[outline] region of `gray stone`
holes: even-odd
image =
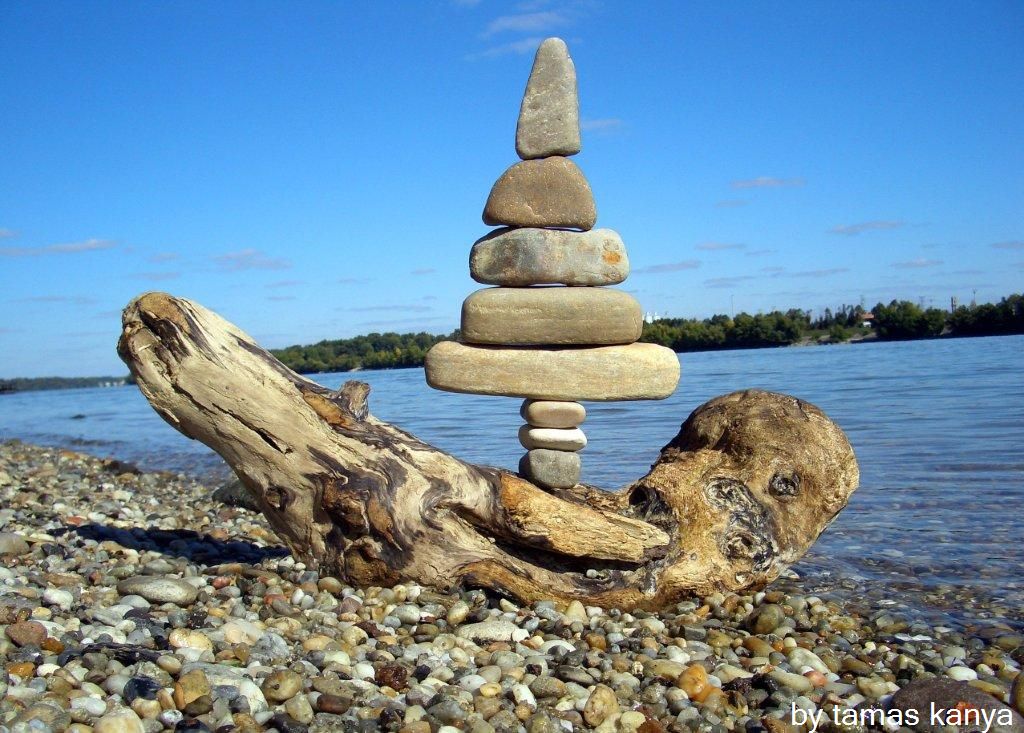
[[[171,603],[182,606],[188,605],[194,602],[198,595],[198,590],[186,581],[178,579],[154,576],[133,576],[120,581],[117,585],[117,592],[122,595],[137,595],[153,603]]]
[[[572,349],[544,348],[508,348],[468,345],[455,342],[440,342],[427,353],[425,368],[427,382],[432,388],[453,392],[521,397],[544,400],[572,401],[576,400],[601,401],[664,399],[673,393],[679,381],[680,363],[675,353],[665,347],[645,343]]]
[[[0,557],[11,557],[23,555],[30,552],[30,546],[21,535],[11,532],[0,532]]]
[[[512,622],[505,619],[492,618],[481,622],[463,625],[455,631],[456,636],[475,641],[479,643],[496,642],[521,641],[529,636],[529,633],[517,626]]]
[[[483,220],[486,225],[526,227],[558,227],[585,230],[592,229],[596,221],[596,207],[590,186],[580,169],[567,158],[556,156],[537,160],[528,160],[517,163],[505,171],[492,187],[484,209]]]
[[[581,232],[526,227],[497,229],[479,240],[472,247],[470,257],[470,273],[474,280],[484,284],[518,287],[547,284],[561,284],[573,286],[594,286],[613,285],[623,282],[629,274],[629,263],[625,247],[620,236],[613,230],[604,228]]]
[[[570,428],[577,427],[584,422],[586,415],[585,407],[577,402],[563,401],[525,400],[521,406],[520,415],[529,424],[536,427],[561,428]]]
[[[516,134],[516,151],[522,159],[540,158],[555,155],[573,155],[581,150],[576,72],[565,42],[558,38],[549,38],[542,42],[537,51],[520,110]]]
[[[570,488],[578,483],[581,469],[581,462],[579,453],[559,450],[539,449],[529,450],[521,459],[519,466],[519,473],[523,476],[542,486],[550,488]]]
[[[638,340],[642,332],[643,320],[640,304],[629,294],[618,290],[603,288],[542,287],[536,288],[499,288],[482,289],[473,293],[463,302],[461,324],[462,339],[468,343],[507,345],[585,345],[628,344]]]
[[[579,451],[586,447],[587,441],[585,434],[578,428],[565,429],[553,428],[540,428],[524,425],[519,428],[518,434],[521,445],[528,450],[539,449],[543,448],[560,451]]]

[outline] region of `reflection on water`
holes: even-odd
[[[870,583],[877,593],[906,592],[908,586],[942,596],[947,586],[1017,600],[1024,592],[1020,568],[1024,552],[1024,381],[1018,356],[1024,351],[1024,336],[685,354],[680,388],[672,398],[658,402],[588,404],[583,481],[607,487],[619,487],[643,474],[692,409],[714,396],[749,386],[789,393],[818,405],[845,429],[855,449],[861,466],[861,489],[797,569],[807,581]],[[73,447],[136,462],[144,467],[196,472],[224,471],[222,462],[202,445],[185,440],[158,417],[134,387],[0,395],[0,437]],[[373,413],[468,461],[515,468],[522,451],[517,442],[519,400],[442,393],[428,389],[419,369],[319,375],[319,382],[335,388],[347,378],[359,378],[374,387],[369,401]]]

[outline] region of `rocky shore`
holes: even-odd
[[[358,590],[317,572],[288,555],[259,514],[213,500],[213,489],[183,475],[143,473],[124,463],[12,442],[0,446],[0,730],[151,733],[161,730],[487,732],[769,731],[889,729],[1024,731],[1024,684],[1024,637],[999,619],[973,629],[931,625],[870,601],[847,605],[830,596],[800,593],[800,580],[790,579],[762,593],[694,599],[655,615],[541,602],[524,607],[477,591],[446,595],[413,585]]]

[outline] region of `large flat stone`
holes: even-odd
[[[502,225],[518,227],[557,227],[584,230],[592,229],[596,221],[596,207],[590,185],[578,167],[567,158],[556,156],[542,159],[521,161],[505,171],[493,186],[484,209],[483,220],[486,225]]]
[[[558,38],[549,38],[542,42],[537,51],[520,110],[516,134],[516,151],[522,159],[540,158],[555,155],[573,155],[581,150],[576,72],[565,42]]]
[[[504,345],[588,345],[627,344],[638,340],[642,332],[643,320],[640,304],[630,295],[622,291],[603,288],[576,288],[555,286],[530,288],[488,288],[474,292],[463,302],[461,324],[462,340],[468,343]]]
[[[560,401],[526,400],[521,406],[520,415],[526,422],[535,427],[566,428],[577,427],[584,422],[586,415],[585,406],[576,402]]]
[[[578,483],[581,470],[581,461],[579,453],[545,449],[534,449],[529,451],[520,459],[519,468],[519,473],[526,478],[541,486],[551,488],[570,488]]]
[[[444,391],[565,401],[605,401],[662,399],[672,395],[678,383],[680,367],[677,355],[669,349],[658,345],[642,343],[584,348],[521,348],[469,345],[456,342],[440,342],[427,353],[425,368],[427,382],[430,386]]]
[[[563,429],[555,428],[539,428],[527,424],[520,427],[518,434],[521,445],[528,450],[537,449],[547,449],[563,451],[579,451],[586,447],[587,441],[585,434],[578,428]]]
[[[629,263],[625,247],[620,236],[611,229],[595,229],[584,232],[535,228],[505,228],[494,231],[473,244],[470,256],[470,273],[474,280],[486,284],[515,287],[548,284],[561,284],[573,286],[592,286],[613,285],[623,282],[629,274]]]

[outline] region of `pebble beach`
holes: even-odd
[[[998,617],[979,624],[939,626],[903,612],[884,599],[844,603],[840,595],[802,592],[802,580],[791,575],[758,594],[699,597],[653,615],[542,601],[526,607],[476,590],[446,595],[415,585],[356,589],[304,565],[288,553],[258,513],[216,500],[214,488],[182,474],[140,472],[128,463],[12,441],[0,445],[0,658],[0,730],[126,733],[165,731],[403,731],[407,733],[601,731],[607,733],[678,731],[797,733],[802,730],[1024,730],[1024,676],[1024,635]],[[906,713],[935,706],[968,719],[949,718],[914,720]]]

